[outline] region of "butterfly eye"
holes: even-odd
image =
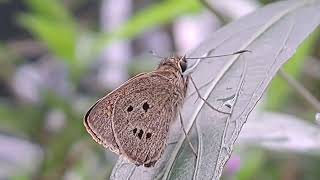
[[[183,73],[187,68],[187,64],[185,60],[181,60],[180,63],[179,61],[180,67]]]

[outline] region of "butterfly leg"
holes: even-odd
[[[228,112],[222,111],[216,108],[210,104],[207,100],[202,97],[199,91],[199,90],[196,85],[191,76],[189,76],[190,79],[192,83],[195,88],[196,92],[197,93],[199,98],[204,101],[205,104],[206,102],[206,106],[207,105],[212,109],[216,111],[224,114],[229,114],[229,115],[232,113]]]
[[[179,117],[182,128],[187,140],[189,145],[193,152],[196,157],[197,157],[197,154],[195,149],[192,144],[190,139],[184,127],[182,116],[180,112],[179,113]]]

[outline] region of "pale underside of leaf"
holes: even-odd
[[[169,144],[164,155],[154,168],[136,167],[120,159],[113,171],[111,179],[134,179],[138,178],[149,179],[217,179],[221,176],[222,170],[232,151],[233,145],[239,134],[242,127],[251,111],[261,97],[267,86],[278,70],[294,53],[299,44],[317,27],[320,21],[320,3],[308,1],[284,1],[270,5],[226,26],[217,32],[213,36],[197,48],[190,56],[195,57],[200,57],[213,49],[211,55],[224,54],[246,49],[253,52],[221,58],[201,60],[196,69],[191,75],[204,98],[213,106],[222,111],[231,112],[231,115],[221,113],[212,109],[199,99],[193,86],[189,86],[188,94],[182,112],[185,128],[191,137],[192,144],[197,147],[197,158],[193,155],[191,150],[185,141],[185,137],[178,120],[172,124]]]
[[[293,116],[285,114],[268,112],[263,112],[252,117],[250,114],[248,121],[242,130],[236,143],[240,145],[245,145],[260,146],[267,149],[274,150],[272,151],[299,153],[320,156],[320,127],[316,124],[311,123]]]

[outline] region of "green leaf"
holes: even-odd
[[[71,15],[69,14],[67,9],[61,4],[64,4],[60,1],[56,0],[26,0],[25,2],[27,6],[31,9],[33,13],[45,18],[52,19],[50,20],[68,21],[72,21]]]
[[[42,16],[25,14],[20,16],[19,20],[21,24],[29,30],[33,35],[41,40],[48,46],[49,50],[53,52],[60,58],[64,59],[70,64],[75,64],[75,51],[77,36],[76,26],[72,23],[65,22],[61,21],[53,21],[49,19]]]
[[[27,0],[23,2],[29,7],[30,11],[26,14],[21,14],[18,19],[19,23],[21,24],[28,30],[37,38],[44,42],[44,43],[48,48],[51,51],[58,57],[66,61],[72,65],[76,64],[75,61],[75,52],[76,44],[78,36],[77,27],[75,22],[70,14],[63,4],[60,0]]]

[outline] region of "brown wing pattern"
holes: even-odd
[[[119,148],[115,140],[112,129],[111,124],[112,111],[114,106],[113,102],[115,102],[113,99],[117,97],[113,94],[105,97],[96,102],[96,104],[91,107],[87,113],[84,120],[84,124],[87,130],[94,140],[105,147],[118,154],[119,154]]]
[[[137,165],[151,166],[158,160],[163,152],[166,145],[166,140],[169,129],[170,123],[176,116],[179,103],[179,92],[177,92],[170,79],[155,73],[150,73],[148,77],[140,77],[134,80],[139,81],[134,84],[145,88],[128,87],[115,103],[112,120],[112,126],[117,144],[119,144],[120,153],[124,155]]]
[[[161,156],[166,145],[166,140],[171,122],[176,117],[178,109],[182,102],[182,97],[186,91],[175,85],[176,82],[172,74],[149,72],[151,73],[141,74],[131,79],[115,90],[101,99],[94,105],[89,110],[86,114],[84,120],[84,124],[87,130],[94,139],[100,144],[114,152],[125,156],[134,163],[138,165],[152,166]]]
[[[94,140],[105,147],[118,154],[119,154],[119,147],[115,140],[115,139],[111,125],[111,123],[112,113],[114,108],[114,104],[119,96],[119,95],[123,94],[123,89],[127,89],[126,88],[121,88],[129,85],[128,84],[135,79],[141,76],[146,73],[142,73],[129,80],[117,89],[113,91],[104,97],[99,100],[89,109],[84,118],[84,124],[87,130]]]

